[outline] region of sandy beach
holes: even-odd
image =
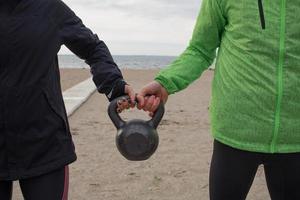
[[[143,162],[129,162],[120,155],[115,146],[115,137],[116,131],[108,117],[106,111],[108,103],[104,96],[96,93],[70,118],[70,124],[77,153],[78,159],[70,168],[70,200],[208,200],[208,181],[209,167],[212,151],[212,138],[210,134],[210,125],[208,111],[213,71],[206,71],[201,78],[184,91],[175,95],[171,96],[166,107],[166,114],[159,128],[160,144],[156,153],[150,160]],[[152,80],[157,70],[124,70],[124,77],[138,91],[142,85]],[[263,170],[259,169],[255,181],[248,197],[249,200],[269,200]],[[62,70],[62,87],[66,89],[75,84],[77,80],[83,80],[89,76],[89,70]],[[141,118],[148,118],[145,114],[135,109],[122,114],[124,119]],[[21,200],[20,191],[16,188],[15,200]]]
[[[60,69],[61,81],[61,86],[63,91],[64,91],[70,88],[78,83],[79,83],[85,80],[90,77],[90,71],[87,69]]]

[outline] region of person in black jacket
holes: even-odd
[[[60,0],[0,0],[0,200],[11,200],[12,186],[12,181],[19,180],[23,195],[26,200],[56,200],[67,199],[68,165],[76,160],[76,156],[61,91],[57,54],[63,44],[78,56],[90,65],[94,83],[100,93],[104,93],[110,100],[128,93],[134,103],[135,95],[131,87],[126,84],[105,43],[89,30],[68,6]],[[125,102],[120,109],[131,106]]]

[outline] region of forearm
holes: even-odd
[[[60,27],[59,34],[62,44],[66,45],[70,50],[80,58],[84,60],[90,67],[91,74],[93,75],[93,80],[99,92],[104,94],[111,100],[116,97],[120,96],[124,94],[125,84],[126,84],[124,80],[121,72],[117,65],[114,61],[108,48],[104,42],[98,38],[98,36],[85,26],[80,18],[76,16],[74,12],[66,5],[60,0],[56,2],[57,6],[56,12],[59,14],[55,18]]]
[[[201,76],[201,74],[213,63],[213,59],[207,57],[200,51],[195,49],[191,46],[189,46],[186,51],[169,66],[159,72],[159,74],[155,78],[156,82],[157,81],[167,90],[169,94],[173,94],[180,91],[184,89],[194,81]]]
[[[104,93],[109,99],[115,96],[115,95],[119,96],[123,94],[121,91],[124,90],[125,82],[123,79],[122,73],[121,72],[117,65],[114,61],[107,47],[104,42],[100,41],[99,41],[97,46],[95,46],[94,50],[90,52],[88,56],[85,59],[87,64],[89,64],[91,68],[91,73],[93,76],[93,80],[97,88],[100,93]],[[116,93],[120,93],[119,95]]]
[[[203,0],[202,7],[196,23],[191,41],[187,49],[178,59],[165,69],[161,70],[161,71],[155,79],[157,81],[166,88],[169,94],[172,94],[181,90],[182,90],[198,78],[200,77],[204,70],[208,69],[213,62],[216,56],[216,50],[220,45],[221,40],[225,25],[226,25],[226,19],[223,14],[220,6],[218,0]]]

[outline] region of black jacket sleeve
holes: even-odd
[[[59,17],[59,32],[61,43],[66,45],[70,50],[80,58],[84,60],[90,66],[91,72],[93,76],[93,80],[99,92],[106,94],[109,100],[113,99],[124,94],[125,82],[123,79],[121,72],[116,64],[113,59],[107,47],[103,41],[99,40],[98,36],[95,34],[83,24],[81,19],[65,4],[61,0],[57,0],[57,6],[56,11],[58,11],[56,17]]]

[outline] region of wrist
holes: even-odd
[[[158,86],[159,84],[159,88],[160,87],[162,92],[166,93],[168,95],[172,94],[170,93],[169,93],[167,88],[164,86],[164,82],[159,80],[160,79],[154,79],[154,81]]]
[[[109,100],[110,101],[111,101],[116,98],[121,96],[125,95],[125,86],[128,85],[125,80],[121,79],[120,79],[116,81],[110,92],[106,95]]]

